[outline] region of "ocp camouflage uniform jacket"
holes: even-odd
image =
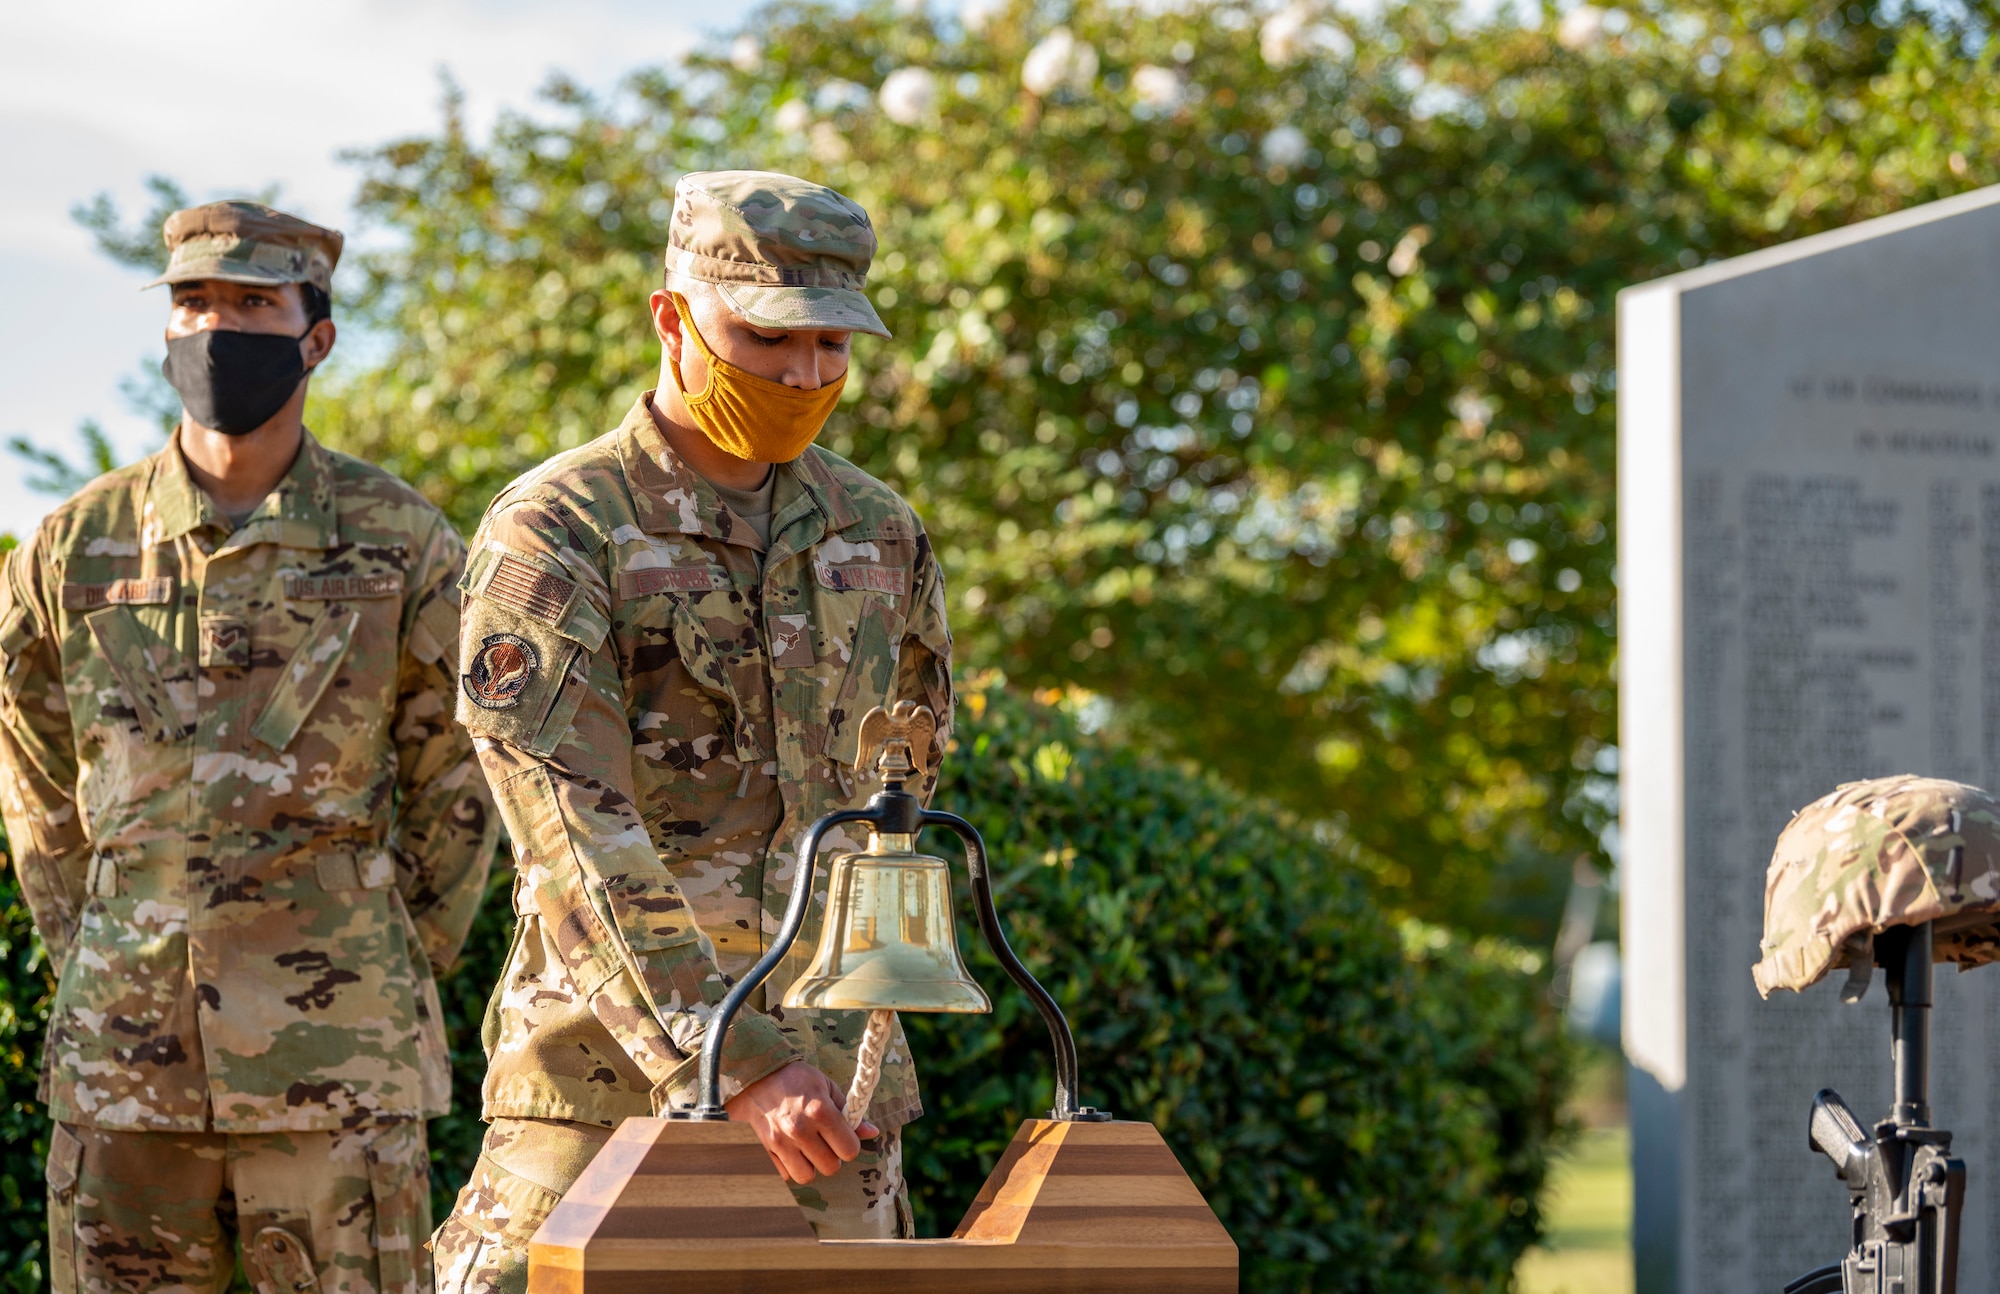
[[[56,1120],[107,1128],[248,1133],[332,1129],[382,1119],[434,1116],[448,1109],[448,1061],[432,971],[455,958],[483,888],[497,827],[468,736],[452,722],[462,544],[439,512],[404,484],[369,464],[323,448],[308,434],[289,475],[235,530],[191,479],[175,438],[161,453],[97,479],[47,517],[31,543],[9,555],[1,612],[0,799],[22,889],[61,973],[43,1057],[43,1096]]]
[[[698,1048],[709,1009],[764,950],[789,897],[801,836],[820,815],[865,801],[873,775],[856,770],[857,724],[870,708],[908,698],[932,706],[941,720],[935,760],[947,738],[952,702],[942,577],[918,519],[890,489],[819,447],[777,470],[769,550],[669,448],[642,397],[619,429],[530,473],[496,498],[474,541],[467,568],[461,718],[474,735],[517,856],[516,941],[487,1018],[486,1117],[544,1117],[604,1124],[694,1100]],[[794,1059],[806,1058],[846,1087],[866,1013],[771,1010],[739,1015],[724,1051],[724,1099]],[[870,1116],[888,1128],[920,1114],[915,1075],[898,1032]],[[765,986],[772,1007],[812,954],[824,902],[825,872],[798,948]]]

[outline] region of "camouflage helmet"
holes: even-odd
[[[1779,837],[1767,876],[1762,957],[1752,971],[1758,989],[1765,998],[1778,988],[1803,991],[1833,968],[1851,966],[1862,977],[1873,958],[1873,936],[1887,928],[1935,921],[1935,959],[1971,967],[2000,959],[2000,803],[1983,790],[1961,783],[1906,774],[1846,784],[1799,811]]]
[[[733,313],[757,327],[861,332],[891,336],[862,290],[878,243],[866,210],[827,186],[780,173],[738,170],[689,173],[677,181],[665,261],[667,290],[684,293],[694,284],[712,285]]]

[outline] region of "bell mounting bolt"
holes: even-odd
[[[924,777],[937,730],[936,715],[927,707],[900,700],[892,711],[878,707],[865,714],[858,729],[858,767],[874,766],[883,784],[863,809],[840,810],[822,817],[807,831],[783,921],[768,950],[712,1012],[702,1043],[697,1106],[668,1112],[668,1117],[717,1122],[729,1118],[720,1099],[721,1054],[729,1025],[751,994],[773,973],[798,938],[809,906],[821,843],[834,828],[847,824],[868,824],[878,836],[912,838],[926,826],[943,827],[958,836],[964,848],[982,935],[1007,974],[1035,1005],[1050,1031],[1055,1063],[1055,1100],[1049,1118],[1061,1122],[1110,1121],[1110,1113],[1077,1105],[1078,1063],[1073,1035],[1057,1003],[1011,951],[994,903],[986,849],[975,827],[955,815],[925,809],[921,800],[904,788],[911,779]]]

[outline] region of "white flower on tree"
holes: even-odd
[[[984,32],[991,23],[1005,12],[1008,6],[1008,0],[966,0],[960,12],[960,19],[967,31],[976,35]]]
[[[1303,131],[1291,124],[1281,124],[1273,129],[1265,136],[1261,146],[1261,156],[1267,165],[1288,168],[1298,165],[1305,157],[1308,150],[1308,141]]]
[[[811,107],[804,101],[799,99],[792,99],[779,106],[773,116],[773,124],[777,130],[785,134],[798,134],[804,132],[810,124],[812,119]]]
[[[1080,92],[1087,91],[1094,82],[1098,67],[1098,57],[1093,45],[1077,40],[1066,27],[1057,27],[1032,48],[1023,62],[1021,76],[1023,87],[1036,97],[1045,98],[1057,91],[1065,88]]]
[[[886,116],[896,123],[907,126],[915,126],[924,120],[936,105],[939,89],[936,76],[926,68],[906,67],[892,72],[885,78],[878,92],[878,100]]]
[[[857,110],[871,103],[872,97],[866,88],[854,82],[836,78],[821,85],[814,96],[814,105],[822,112],[833,112],[843,110]]]
[[[1141,107],[1157,112],[1172,112],[1180,106],[1184,95],[1184,86],[1181,74],[1178,70],[1145,63],[1134,70],[1131,81],[1135,99]]]
[[[746,73],[754,73],[762,66],[763,50],[760,42],[752,35],[744,34],[738,36],[732,43],[730,51],[730,62],[740,71]]]
[[[845,137],[831,122],[820,121],[813,124],[808,135],[808,150],[811,157],[823,165],[834,165],[846,160],[851,152]]]
[[[1556,32],[1556,41],[1566,49],[1579,52],[1594,47],[1602,42],[1606,33],[1606,12],[1596,5],[1584,4],[1567,11],[1559,21]]]
[[[1324,51],[1343,61],[1352,56],[1354,49],[1353,40],[1337,26],[1316,20],[1319,15],[1318,7],[1310,3],[1295,2],[1273,14],[1260,28],[1260,51],[1266,64],[1279,70],[1302,61],[1319,51]]]

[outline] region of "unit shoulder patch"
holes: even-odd
[[[512,634],[499,633],[485,637],[471,659],[466,673],[461,676],[461,684],[467,698],[474,704],[490,711],[513,708],[542,665],[539,651],[527,640]]]

